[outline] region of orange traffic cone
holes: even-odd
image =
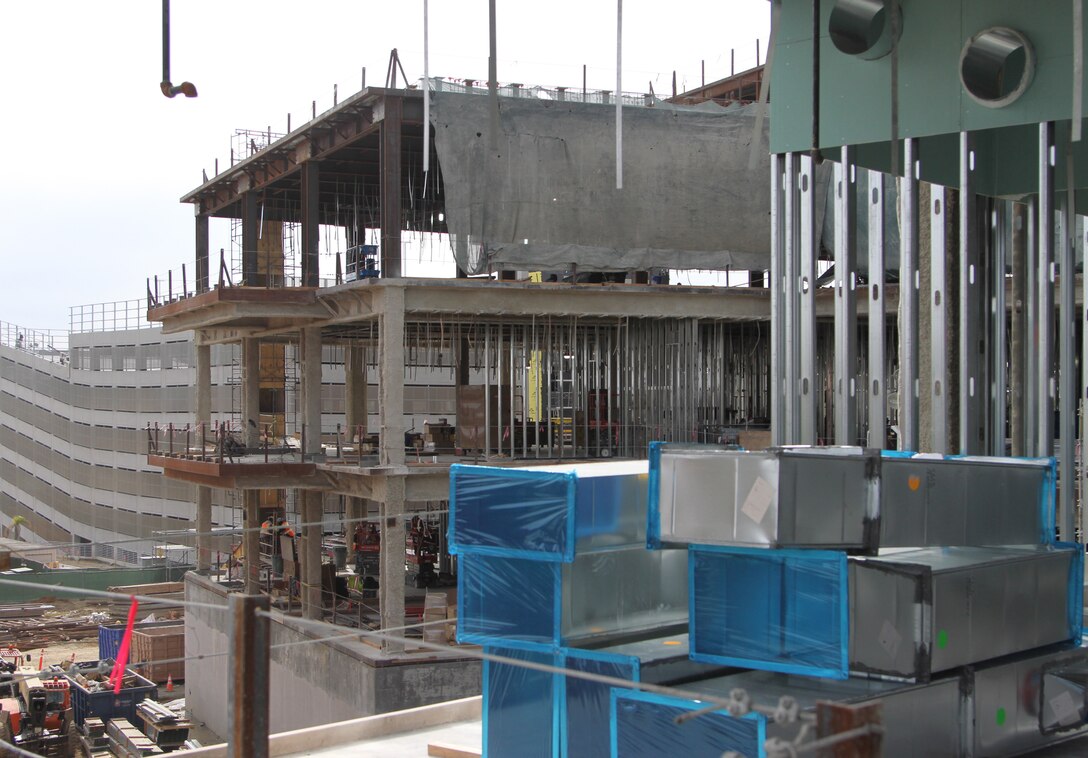
[[[168,675],[168,679],[166,685],[166,692],[174,692],[174,685],[172,679],[172,675]]]
[[[39,670],[43,670],[44,668],[44,649],[42,649],[40,653],[39,666],[38,665]]]

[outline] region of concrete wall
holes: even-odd
[[[272,625],[270,721],[273,733],[362,717],[480,694],[482,665],[476,659],[429,659],[420,655],[390,660],[375,649],[358,642],[318,643],[275,647],[314,638],[311,632],[301,630],[288,619]],[[229,730],[228,686],[229,657],[220,654],[229,651],[228,618],[226,613],[207,608],[188,608],[186,615],[186,696],[192,719],[206,724],[214,732],[225,738]],[[186,600],[227,606],[223,589],[194,574],[186,575]],[[192,660],[201,654],[215,657]]]

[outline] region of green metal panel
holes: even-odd
[[[1072,88],[1071,4],[1065,0],[902,0],[903,22],[899,50],[899,137],[919,137],[1037,123],[1043,120],[1069,120]],[[891,57],[870,61],[838,52],[827,35],[827,24],[835,0],[823,0],[821,28],[821,99],[820,148],[888,141],[891,130]],[[772,150],[777,153],[811,148],[812,37],[810,0],[784,0],[776,40],[771,90],[775,116],[771,132]],[[1037,59],[1034,81],[1018,102],[995,110],[976,104],[963,90],[959,81],[959,57],[965,41],[974,34],[993,25],[1009,26],[1024,33],[1032,42]]]

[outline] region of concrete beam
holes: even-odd
[[[261,221],[256,192],[245,191],[242,196],[242,284],[249,286],[263,286],[267,283],[258,276],[258,242],[260,235],[260,225]]]
[[[197,213],[195,220],[195,293],[201,293],[207,291],[209,286],[209,217],[205,214]]]
[[[360,344],[350,344],[345,351],[345,422],[347,429],[347,437],[355,442],[355,437],[360,431],[364,436],[367,431],[368,418],[367,407],[367,386],[366,347]]]
[[[319,286],[319,231],[320,219],[319,196],[320,173],[318,162],[308,161],[302,167],[301,207],[302,227],[302,286],[315,287]]]
[[[197,345],[195,349],[196,355],[196,422],[199,433],[206,437],[211,434],[211,348],[207,345]],[[212,502],[210,487],[197,485],[196,492],[197,572],[207,573],[211,566],[211,539],[209,534],[212,526],[211,508]]]

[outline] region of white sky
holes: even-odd
[[[341,99],[359,90],[364,65],[368,84],[383,85],[390,49],[397,47],[409,78],[416,82],[423,72],[423,0],[173,0],[171,79],[192,81],[200,91],[197,99],[164,98],[157,87],[161,77],[161,2],[153,0],[38,0],[0,5],[0,145],[0,320],[34,328],[68,328],[68,306],[143,297],[146,278],[193,262],[193,209],[177,199],[201,183],[201,171],[229,165],[230,137],[235,128],[285,130],[288,111],[294,128],[308,120],[313,99],[319,113],[331,107],[334,83]],[[624,4],[624,90],[669,93],[674,69],[680,90],[700,84],[700,60],[705,61],[707,82],[727,76],[734,47],[738,72],[756,64],[756,39],[765,58],[769,23],[768,0],[628,0]],[[586,63],[589,89],[615,89],[615,3],[611,0],[551,0],[546,3],[497,0],[499,81],[579,87]],[[430,0],[430,75],[487,80],[488,0]]]

